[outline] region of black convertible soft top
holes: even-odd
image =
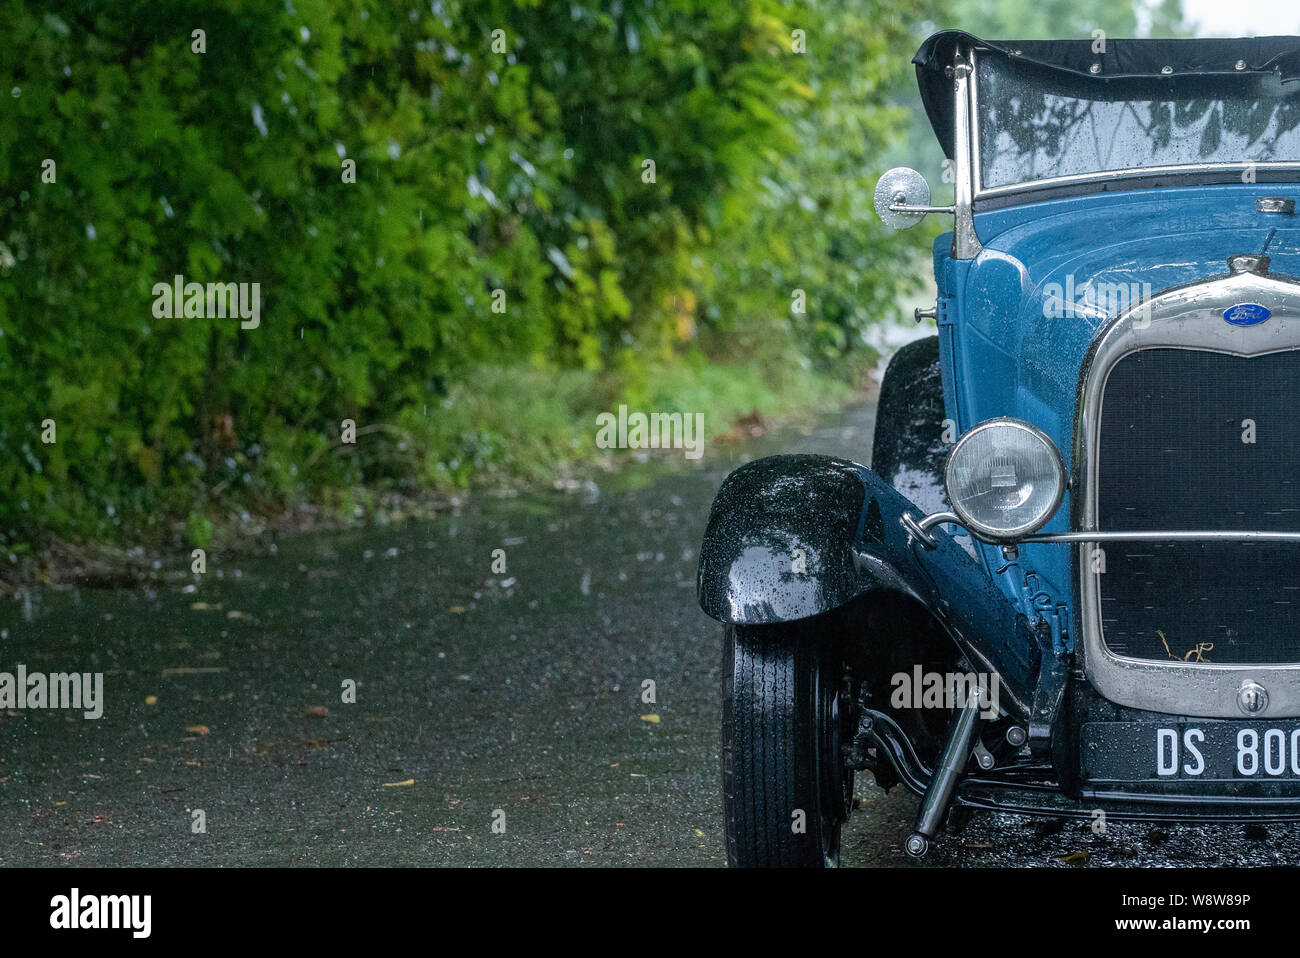
[[[1005,59],[1020,69],[1042,72],[1044,85],[1083,86],[1087,96],[1098,99],[1120,98],[1157,92],[1163,84],[1176,83],[1182,97],[1193,87],[1199,88],[1200,96],[1224,91],[1227,76],[1234,85],[1244,80],[1257,86],[1264,77],[1272,86],[1300,79],[1300,37],[1288,36],[1228,39],[1105,39],[1105,53],[1093,53],[1093,39],[1033,41],[985,41],[963,31],[949,30],[929,36],[914,57],[922,101],[946,156],[953,156],[953,82],[946,74],[958,46]]]

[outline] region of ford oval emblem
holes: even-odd
[[[1224,310],[1223,317],[1227,323],[1238,326],[1252,326],[1257,325],[1267,320],[1271,314],[1270,310],[1262,305],[1251,303],[1242,303]]]

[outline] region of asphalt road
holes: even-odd
[[[776,451],[819,451],[867,459],[873,412],[867,408],[845,414],[808,433],[788,432],[730,445],[711,444],[697,464],[681,459],[629,463],[619,474],[564,491],[497,499],[482,497],[429,523],[286,539],[275,554],[251,559],[212,554],[207,574],[148,590],[42,590],[0,607],[0,670],[105,672],[103,718],[56,710],[0,710],[0,865],[254,865],[571,866],[720,865],[724,862],[718,766],[720,628],[700,613],[693,594],[696,551],[713,491],[741,460]],[[1176,828],[1115,824],[1100,837],[1083,825],[977,815],[964,832],[940,842],[925,865],[1294,864],[1300,828]],[[914,866],[901,850],[917,803],[911,795],[860,784],[861,807],[844,834],[844,864]],[[492,572],[495,549],[505,549],[506,572]],[[655,703],[641,702],[645,680],[655,682]],[[346,682],[356,682],[355,703],[342,701]]]

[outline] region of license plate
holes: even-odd
[[[1085,780],[1142,781],[1184,780],[1203,781],[1300,781],[1300,722],[1292,721],[1249,724],[1219,721],[1168,723],[1086,723],[1081,730],[1082,772]]]

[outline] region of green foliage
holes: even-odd
[[[0,347],[0,544],[32,543],[48,533],[95,538],[206,539],[206,517],[223,507],[269,507],[358,485],[463,484],[486,470],[539,475],[588,441],[593,412],[647,385],[646,369],[695,369],[716,358],[793,369],[861,347],[863,328],[890,312],[921,234],[887,237],[871,215],[870,193],[885,145],[906,117],[885,100],[909,72],[910,29],[886,0],[615,3],[607,7],[512,0],[437,0],[420,8],[374,0],[231,0],[217,10],[175,0],[30,3],[0,0],[0,96]],[[260,283],[261,325],[243,330],[236,319],[155,316],[153,287],[179,274],[196,283]],[[358,423],[357,445],[339,443],[342,419]],[[791,315],[792,289],[805,290],[808,313]],[[57,443],[41,442],[41,421],[56,421]],[[527,400],[552,384],[558,394],[536,407]],[[806,31],[807,54],[792,50],[793,30]],[[504,291],[505,313],[492,311],[496,290]]]
[[[779,104],[797,147],[771,153],[757,189],[728,198],[726,221],[718,229],[718,246],[725,252],[713,261],[712,278],[724,296],[715,296],[706,313],[741,343],[740,355],[760,354],[775,344],[787,353],[790,340],[800,343],[799,353],[826,368],[837,368],[846,353],[864,348],[866,328],[882,319],[898,319],[898,298],[916,290],[928,277],[928,262],[911,254],[928,249],[931,239],[944,224],[933,218],[926,228],[898,234],[885,229],[873,212],[873,192],[879,175],[889,168],[882,157],[907,124],[911,108],[889,105],[890,92],[905,82],[916,91],[909,55],[916,45],[911,21],[895,5],[827,4],[816,7],[807,73],[796,86],[797,97]],[[793,312],[794,290],[803,290],[805,313]],[[769,303],[783,291],[785,297],[771,313]]]
[[[201,514],[191,513],[186,519],[185,536],[187,544],[200,548],[205,548],[211,541],[213,533],[213,524],[209,518]]]
[[[1069,0],[979,0],[963,8],[963,16],[954,19],[954,25],[989,40],[1092,39],[1096,30],[1102,30],[1108,39],[1142,36],[1164,38],[1188,35],[1179,0],[1097,0],[1085,5]]]

